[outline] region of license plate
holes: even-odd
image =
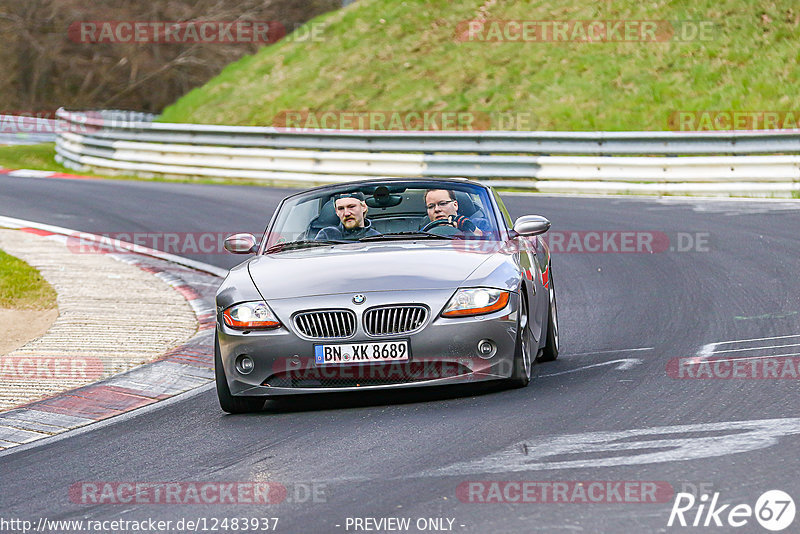
[[[395,362],[409,360],[409,351],[408,340],[397,341],[366,343],[338,344],[334,345],[315,345],[315,362],[316,366]]]

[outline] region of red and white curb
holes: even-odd
[[[57,226],[33,222],[5,216],[0,216],[0,227],[25,230],[38,235],[49,236],[55,239],[64,240],[69,236],[83,241],[91,241],[97,243],[100,249],[104,246],[110,246],[107,237],[86,232],[82,232]],[[208,264],[139,245],[122,241],[114,240],[113,245],[116,249],[127,250],[136,254],[147,256],[186,267],[221,278],[227,275],[227,270]],[[114,254],[109,254],[113,257],[122,257]]]
[[[214,379],[213,336],[215,325],[214,295],[221,279],[228,271],[219,268],[128,243],[121,246],[138,253],[134,255],[108,254],[116,259],[136,266],[160,278],[181,293],[193,309],[198,321],[198,332],[185,343],[170,350],[157,360],[93,384],[67,391],[11,410],[0,414],[0,455],[15,447],[81,427],[153,404],[211,383]],[[19,229],[62,242],[78,232],[64,228],[0,216],[0,226]],[[81,232],[81,239],[103,242],[103,237]]]
[[[0,168],[0,175],[4,175],[19,178],[51,178],[62,179],[85,180],[103,180],[101,178],[50,171],[37,170],[31,169],[8,169]]]

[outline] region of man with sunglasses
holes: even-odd
[[[452,190],[433,189],[425,192],[425,203],[428,217],[431,222],[437,220],[446,219],[449,225],[471,235],[481,236],[484,232],[479,226],[485,226],[488,232],[488,221],[481,219],[474,221],[463,215],[458,215],[458,203],[456,199],[455,194]]]

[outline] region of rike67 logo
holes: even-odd
[[[708,494],[703,494],[697,499],[692,493],[677,493],[668,521],[667,526],[696,527],[724,526],[736,528],[749,524],[753,518],[764,528],[770,531],[782,531],[793,523],[796,511],[794,502],[791,496],[780,490],[771,490],[762,494],[757,500],[754,507],[747,504],[723,504],[719,502],[720,493],[716,491],[710,499]]]

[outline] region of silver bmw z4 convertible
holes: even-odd
[[[559,349],[557,308],[550,254],[546,242],[538,237],[550,228],[549,220],[532,214],[512,222],[498,194],[489,187],[463,179],[419,179],[376,179],[320,187],[293,194],[279,204],[259,244],[252,234],[236,234],[225,239],[227,251],[253,256],[231,270],[216,294],[215,374],[221,409],[234,414],[261,409],[267,396],[405,388],[502,380],[518,388],[529,384],[533,363],[556,359]]]

